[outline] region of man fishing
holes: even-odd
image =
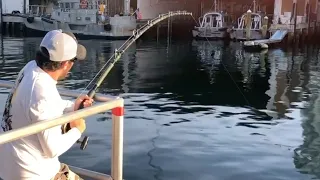
[[[56,87],[57,81],[65,78],[76,61],[85,59],[86,55],[86,51],[85,47],[77,43],[75,36],[71,33],[65,33],[60,30],[53,30],[46,34],[41,43],[35,59],[26,64],[17,77],[15,84],[8,97],[0,128],[0,133],[24,127],[37,122],[50,120],[58,117],[67,112],[78,110],[82,101],[84,107],[92,106],[93,100],[87,96],[82,96],[78,98],[74,102],[62,99]],[[36,134],[32,135],[4,144],[0,145],[0,177],[6,180],[75,180],[82,179],[77,175],[69,170],[68,166],[59,162],[59,156],[66,152],[80,138],[86,127],[84,119],[81,119],[70,122],[71,129],[67,132],[63,134],[59,125]]]

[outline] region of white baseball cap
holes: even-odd
[[[40,45],[40,50],[41,52],[41,47],[44,47],[48,51],[50,60],[53,61],[58,62],[76,59],[79,60],[84,60],[86,57],[86,48],[82,45],[77,42],[76,38],[73,33],[69,32],[64,32],[63,33],[61,29],[57,30],[53,30],[48,32],[42,40],[42,41]]]

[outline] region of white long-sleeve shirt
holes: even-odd
[[[54,177],[60,168],[60,164],[58,157],[65,152],[80,138],[81,134],[77,128],[73,128],[65,134],[61,134],[61,126],[57,126],[37,134],[31,135],[21,139],[16,140],[12,142],[0,145],[0,177],[6,180],[49,180]],[[30,61],[21,72],[23,71],[23,77],[11,101],[12,106],[10,110],[12,124],[11,125],[12,129],[18,129],[37,122],[53,119],[61,116],[64,112],[73,111],[73,102],[61,98],[56,87],[57,82],[53,79],[49,75],[36,65],[36,61]],[[3,131],[0,126],[0,135]],[[4,121],[2,127],[6,124]]]

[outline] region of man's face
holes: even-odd
[[[61,74],[59,80],[61,80],[65,79],[73,66],[74,62],[75,61],[67,61],[65,62],[64,62]]]

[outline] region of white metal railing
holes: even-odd
[[[83,109],[68,113],[58,118],[46,121],[35,123],[22,128],[17,129],[6,132],[0,134],[0,144],[8,143],[17,139],[41,132],[41,131],[57,126],[62,125],[74,120],[87,117],[99,113],[104,112],[108,110],[112,110],[112,147],[111,170],[111,177],[108,175],[75,167],[71,166],[70,167],[74,172],[80,175],[99,180],[122,180],[123,162],[123,114],[124,100],[118,97],[114,98],[105,95],[97,94],[95,97],[95,101],[103,102],[96,105]],[[59,93],[63,96],[74,97],[78,97],[78,93],[76,91],[60,90],[59,88]],[[12,88],[13,82],[6,81],[0,80],[0,87]]]

